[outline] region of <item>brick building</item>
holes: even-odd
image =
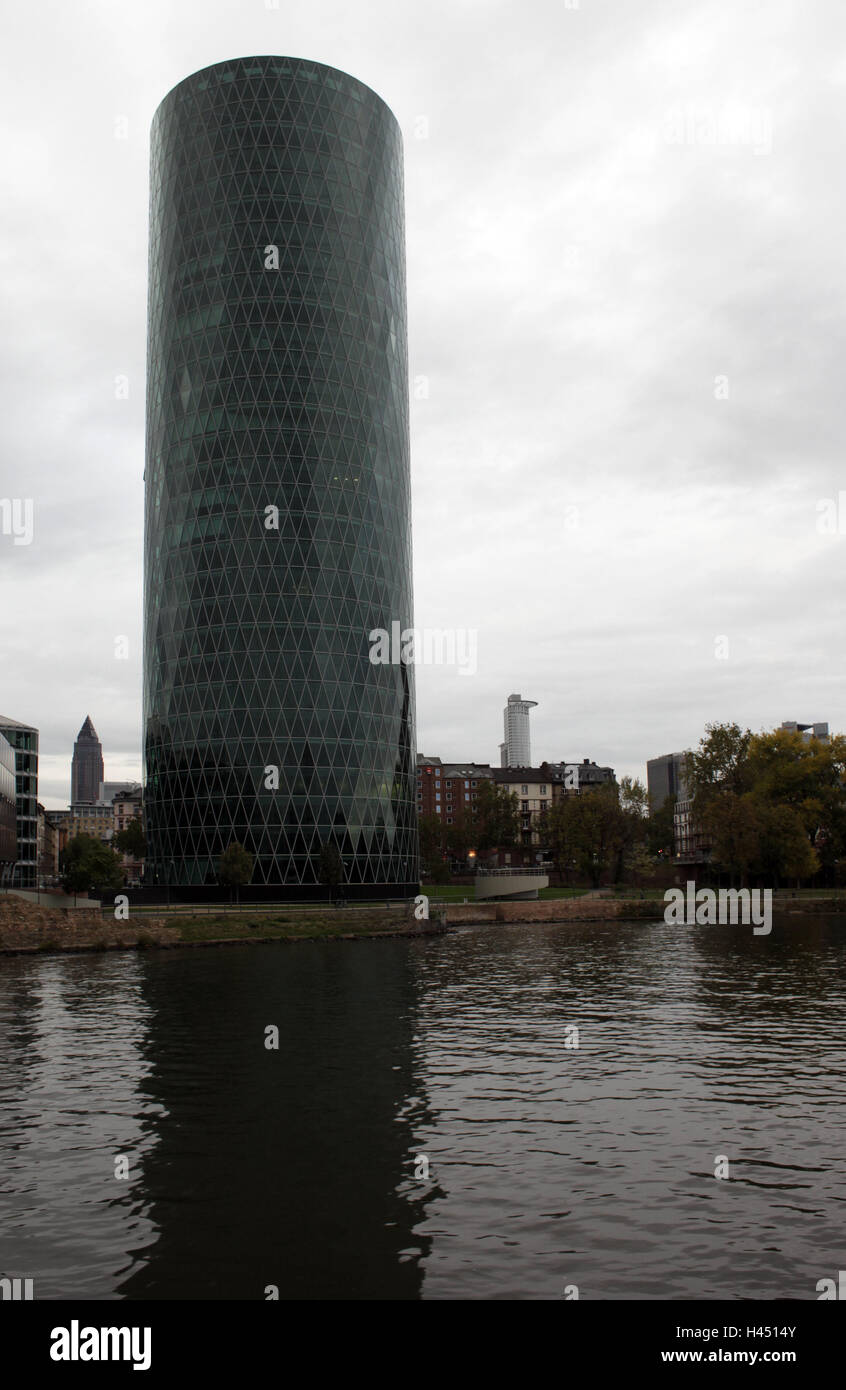
[[[477,797],[479,781],[492,776],[493,770],[489,764],[463,763],[443,763],[440,758],[432,758],[417,754],[417,801],[418,815],[437,815],[442,817],[445,825],[453,824],[457,816],[465,810],[470,810]]]

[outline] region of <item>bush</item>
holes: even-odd
[[[444,885],[451,882],[451,877],[448,865],[440,859],[436,859],[432,864],[429,871],[429,877],[434,884],[439,885]]]

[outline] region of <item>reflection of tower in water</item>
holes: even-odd
[[[145,1086],[165,1110],[157,1147],[144,1167],[143,1190],[160,1237],[120,1289],[124,1297],[143,1299],[264,1299],[273,1285],[282,1299],[414,1299],[420,1296],[427,1245],[414,1232],[434,1191],[431,1181],[416,1181],[413,1135],[426,1115],[419,1094],[413,1045],[417,1007],[413,960],[408,942],[300,945],[214,952],[148,960],[146,995],[156,1019],[146,1054],[151,1069]],[[278,1028],[278,1050],[266,1047],[267,1029]]]

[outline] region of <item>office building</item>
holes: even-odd
[[[9,886],[18,856],[17,849],[16,770],[16,761],[14,749],[5,737],[0,733],[0,886]]]
[[[70,815],[67,825],[67,838],[71,839],[83,833],[108,845],[114,832],[114,811],[111,805],[107,806],[96,803],[80,803],[70,808]]]
[[[102,746],[90,717],[86,716],[75,743],[72,761],[71,784],[71,804],[97,802],[100,785],[104,776],[104,767]]]
[[[779,728],[783,730],[801,733],[806,741],[815,738],[825,743],[829,743],[829,726],[827,722],[821,722],[808,724],[791,721],[784,721]]]
[[[647,761],[647,785],[651,810],[653,814],[661,808],[669,797],[685,799],[688,793],[685,777],[685,764],[687,753],[683,751],[660,756]]]
[[[501,767],[529,767],[531,763],[529,712],[538,702],[523,699],[520,694],[511,694],[508,699],[504,712],[504,743],[500,745]]]
[[[31,726],[0,716],[0,733],[12,748],[15,755],[17,860],[8,886],[28,890],[37,888],[38,821],[37,810],[38,749],[38,730]]]
[[[254,856],[253,884],[286,887],[294,897],[318,888],[321,845],[333,841],[341,851],[347,895],[413,894],[418,882],[412,666],[371,661],[372,631],[412,627],[408,403],[402,140],[395,117],[375,92],[343,72],[303,59],[261,56],[220,62],[185,79],[164,98],[152,125],[146,484],[144,698],[147,881],[194,885],[214,882],[220,855],[236,840]]]
[[[97,805],[112,807],[116,798],[131,795],[137,796],[139,803],[141,798],[141,787],[139,783],[131,781],[108,781],[100,784],[97,800]]]

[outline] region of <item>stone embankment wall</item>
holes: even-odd
[[[664,911],[664,901],[658,898],[621,900],[586,897],[568,899],[469,904],[450,904],[446,909],[448,925],[518,922],[522,923],[545,922],[628,920],[662,920]],[[798,897],[793,898],[776,895],[773,899],[773,912],[809,914],[846,914],[846,901],[838,898],[813,899]]]
[[[774,893],[772,906],[775,912],[810,914],[846,914],[846,898],[825,898],[815,899],[798,897],[783,897]]]
[[[44,908],[13,896],[0,898],[0,951],[99,949],[136,946],[140,938],[144,944],[170,944],[179,939],[176,929],[164,926],[161,918],[151,918],[137,924],[119,923],[94,911]]]
[[[602,921],[633,918],[654,920],[662,918],[664,908],[663,901],[641,899],[625,901],[590,898],[569,898],[544,900],[470,904],[450,904],[447,908],[448,925],[516,922],[520,923],[582,921]]]

